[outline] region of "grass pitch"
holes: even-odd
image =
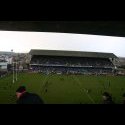
[[[123,76],[94,76],[74,75],[44,75],[36,73],[21,73],[19,74],[18,75],[18,81],[14,83],[12,83],[12,75],[7,76],[3,78],[0,78],[0,104],[16,104],[16,99],[15,92],[17,88],[21,85],[22,85],[26,86],[27,90],[27,91],[38,94],[43,100],[46,104],[100,104],[102,101],[102,94],[105,90],[111,93],[114,101],[116,102],[114,103],[121,104],[122,102],[122,95],[125,91],[125,77]]]

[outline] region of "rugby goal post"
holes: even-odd
[[[15,83],[15,81],[17,81],[17,62],[13,62],[13,83]],[[14,66],[14,64],[16,65]],[[14,68],[15,67],[15,68]]]

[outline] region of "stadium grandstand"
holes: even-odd
[[[50,74],[50,73],[63,74],[114,74],[116,71],[116,67],[113,62],[118,59],[118,57],[112,53],[108,53],[90,52],[73,51],[69,51],[51,50],[32,50],[28,53],[31,55],[30,65],[30,69],[35,72],[40,72]]]

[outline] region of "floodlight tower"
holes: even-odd
[[[18,62],[17,59],[18,61],[17,57],[18,57],[16,53],[16,57],[15,66],[15,76],[16,74],[15,79],[17,82],[17,66]]]
[[[14,75],[14,61],[13,64],[13,84],[15,82]]]
[[[17,60],[16,62],[16,82],[17,80]]]
[[[16,80],[17,82],[17,57],[16,55],[16,60],[14,60],[14,55],[13,57],[13,82],[14,84]],[[13,50],[12,51],[13,53]],[[15,65],[14,66],[14,64],[15,64]]]

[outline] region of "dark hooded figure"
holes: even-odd
[[[43,100],[36,94],[31,93],[27,92],[25,87],[24,86],[20,86],[16,91],[17,100],[17,104],[44,104]]]

